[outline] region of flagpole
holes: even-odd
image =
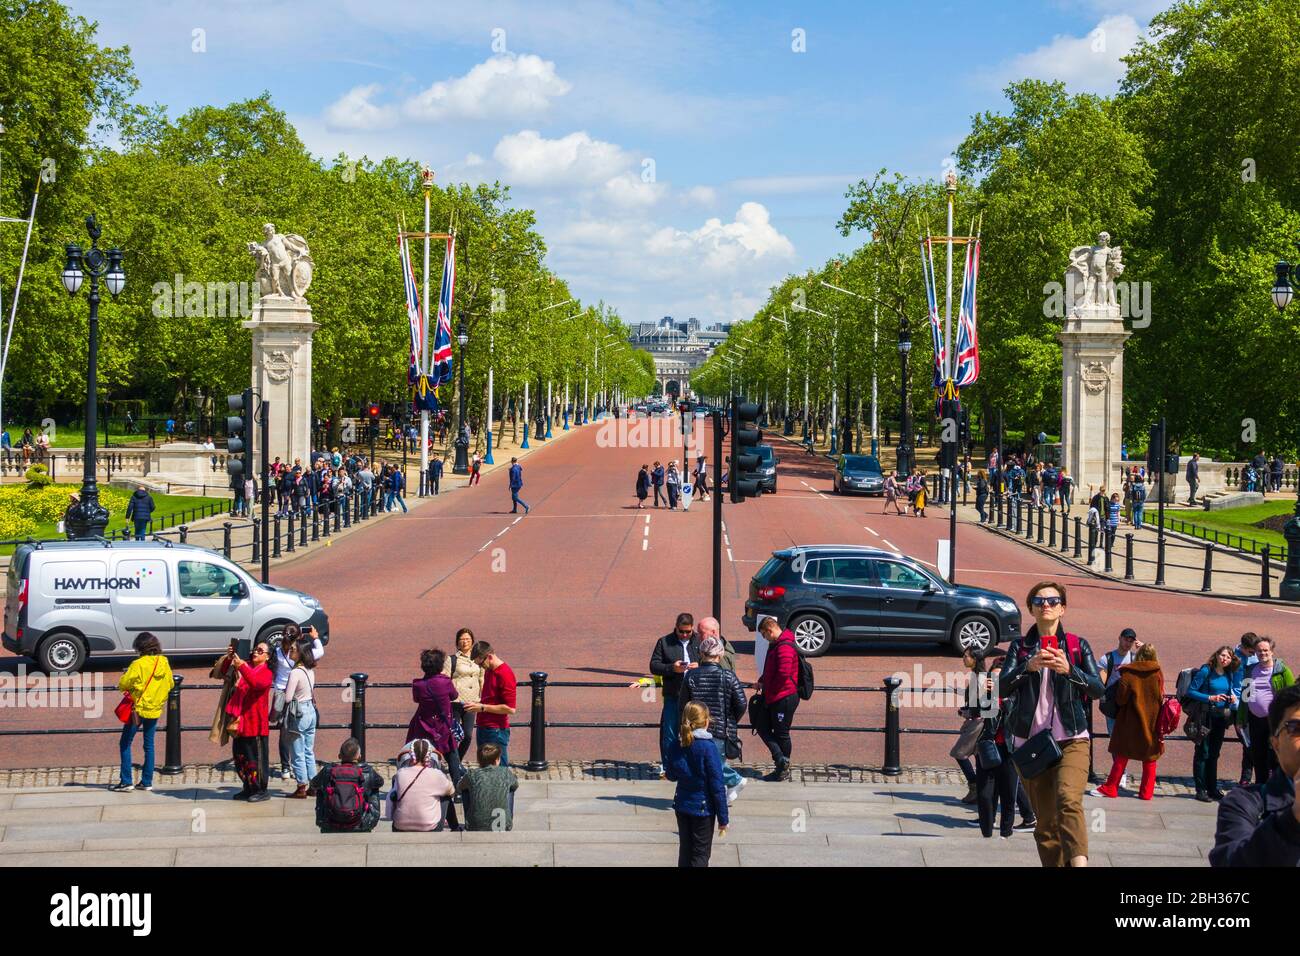
[[[947,281],[945,295],[945,352],[944,375],[945,381],[951,381],[953,377],[952,337],[951,332],[951,315],[953,275],[952,251],[953,247],[953,222],[954,200],[957,187],[956,174],[950,169],[946,178],[947,208],[946,259]]]
[[[430,202],[434,175],[432,170],[426,167],[422,173],[422,183],[424,198],[423,296],[421,365],[417,372],[417,376],[427,376],[429,369],[429,290],[430,256],[429,238],[430,228]],[[428,473],[429,457],[429,433],[430,415],[427,408],[421,408],[421,474],[420,483],[422,487]]]
[[[7,357],[9,352],[25,268],[39,192],[40,180],[38,176],[29,215],[23,252],[20,264],[7,332],[4,343],[3,351],[0,355],[0,430],[3,430],[3,379],[7,364]]]

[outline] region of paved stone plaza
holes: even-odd
[[[676,823],[671,809],[673,785],[664,781],[520,779],[513,832],[505,833],[393,833],[385,820],[371,834],[321,835],[314,826],[313,803],[281,798],[252,805],[231,800],[235,783],[160,785],[155,793],[112,793],[102,783],[0,790],[0,866],[276,866],[280,865],[423,866],[672,866],[677,858]],[[924,770],[887,783],[769,783],[753,779],[732,809],[732,830],[714,843],[713,866],[1038,866],[1032,833],[1016,832],[1008,839],[981,839],[973,809],[958,802],[965,787],[912,781]],[[1188,795],[1159,795],[1147,804],[1130,794],[1116,800],[1086,797],[1093,866],[1204,867],[1212,844],[1216,806],[1196,803]],[[388,783],[392,768],[380,768]]]

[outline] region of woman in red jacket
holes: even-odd
[[[787,781],[791,779],[790,764],[792,745],[790,734],[793,716],[799,702],[797,690],[798,672],[798,653],[795,647],[793,634],[789,629],[782,630],[774,618],[765,618],[760,630],[769,643],[761,679],[751,686],[762,694],[767,726],[758,728],[760,737],[769,748],[775,763],[775,769],[763,778],[768,781]]]
[[[251,662],[245,662],[236,654],[233,645],[220,667],[223,676],[233,666],[239,675],[225,710],[233,739],[233,753],[235,769],[243,783],[243,790],[233,798],[258,802],[268,799],[267,786],[269,723],[269,693],[274,679],[268,663],[270,653],[268,643],[261,641],[254,646]]]

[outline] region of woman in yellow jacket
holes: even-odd
[[[155,729],[174,682],[172,672],[157,637],[148,632],[142,632],[132,644],[138,655],[119,681],[118,689],[131,696],[134,706],[132,717],[124,724],[119,743],[121,765],[120,782],[113,790],[119,792],[138,790],[151,791],[155,762]],[[140,783],[132,787],[132,744],[137,731],[143,731],[144,760]]]

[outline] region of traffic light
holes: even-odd
[[[372,421],[377,422],[380,417],[380,407],[378,403],[372,403],[368,403],[364,411],[364,417]]]
[[[227,443],[227,455],[226,468],[229,475],[235,476],[252,474],[252,465],[248,444],[251,431],[252,401],[252,392],[251,388],[237,395],[228,395],[228,410],[233,413],[226,419]]]
[[[1165,454],[1163,431],[1160,424],[1156,424],[1150,427],[1147,460],[1147,472],[1151,475],[1156,475],[1161,471],[1162,458]]]
[[[758,469],[760,465],[760,457],[756,449],[762,438],[762,433],[756,425],[760,407],[754,403],[743,402],[737,397],[733,397],[730,417],[731,455],[731,465],[729,481],[729,494],[731,503],[739,503],[749,497],[758,497],[760,493]]]
[[[956,466],[961,424],[961,408],[959,403],[952,399],[944,399],[941,406],[941,442],[940,465],[953,470]]]

